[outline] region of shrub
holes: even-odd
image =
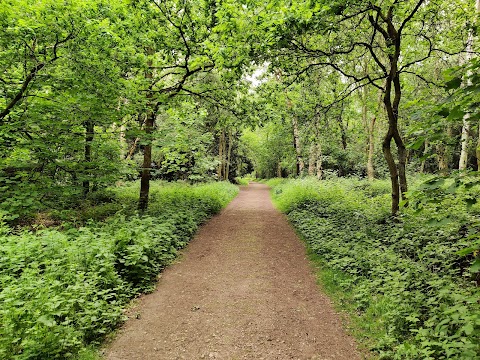
[[[5,360],[36,359],[74,359],[89,344],[96,344],[123,319],[122,308],[130,299],[140,293],[151,289],[160,271],[171,262],[197,229],[198,225],[227,204],[239,192],[235,186],[223,182],[198,186],[154,184],[150,210],[146,215],[113,216],[103,223],[92,221],[79,228],[64,224],[62,231],[50,228],[33,232],[25,230],[15,233],[0,221],[0,358]],[[116,207],[125,199],[124,213],[133,213],[136,204],[132,189],[134,185],[114,190],[116,201],[103,205]]]
[[[399,222],[389,218],[389,195],[384,184],[351,179],[340,179],[320,182],[310,179],[290,181],[274,187],[272,193],[277,206],[288,214],[290,220],[308,244],[309,248],[319,256],[327,267],[339,273],[336,285],[352,297],[353,311],[366,318],[366,314],[377,312],[376,320],[383,328],[380,337],[374,339],[372,349],[385,359],[472,359],[480,356],[480,305],[478,301],[480,293],[470,266],[473,259],[459,255],[459,251],[473,245],[474,234],[478,234],[478,222],[459,196],[446,196],[439,202],[431,204],[423,203],[425,211],[419,212],[411,208],[405,209]],[[364,325],[366,330],[373,325]],[[442,211],[431,210],[442,207]]]

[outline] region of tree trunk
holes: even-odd
[[[437,163],[439,172],[444,175],[448,173],[448,161],[447,159],[445,145],[442,143],[436,145]]]
[[[424,144],[423,159],[421,163],[421,165],[419,171],[420,173],[424,173],[425,172],[426,160],[425,156],[426,157],[429,151],[430,145],[428,141],[429,140],[425,140]]]
[[[304,163],[302,155],[300,138],[298,126],[298,121],[295,114],[291,111],[292,120],[293,138],[293,143],[296,155],[296,168],[297,176],[302,176],[304,169]],[[292,103],[289,97],[286,88],[284,91],[286,99],[286,104],[288,109],[292,111]],[[276,75],[278,81],[282,82],[282,76],[281,71],[278,71]]]
[[[120,127],[119,131],[120,151],[121,151],[120,154],[121,159],[122,159],[126,158],[126,154],[128,147],[126,138],[125,134],[126,130],[126,127],[123,123]]]
[[[468,156],[468,144],[469,140],[470,124],[469,120],[470,114],[466,113],[463,118],[463,122],[461,138],[461,150],[459,164],[458,169],[460,170],[464,170],[467,168]]]
[[[219,140],[219,164],[217,170],[217,176],[218,180],[223,180],[224,172],[224,160],[225,154],[224,156],[225,138],[225,134],[223,129],[220,133]]]
[[[312,143],[310,147],[309,156],[308,175],[310,176],[314,176],[315,174],[316,165],[317,155],[317,147],[315,143]]]
[[[397,167],[391,151],[392,132],[392,128],[390,127],[384,139],[382,144],[382,148],[385,160],[386,160],[390,175],[392,192],[392,200],[391,211],[392,215],[396,216],[399,211],[399,204],[400,198],[398,174]]]
[[[296,165],[297,175],[299,176],[303,176],[304,168],[304,160],[303,162],[299,131],[297,118],[293,114],[292,119],[293,137],[294,141],[294,145],[296,156]]]
[[[373,162],[375,153],[375,127],[377,118],[380,114],[382,102],[382,93],[380,90],[378,94],[377,108],[368,125],[368,138],[367,161],[367,177],[369,181],[373,181],[375,178],[375,171]]]
[[[367,177],[369,181],[373,181],[375,178],[375,171],[373,163],[375,147],[374,141],[375,141],[374,137],[374,133],[376,118],[377,117],[373,116],[370,122],[368,132],[369,132],[368,137],[369,137],[368,144],[367,167],[366,165],[367,171]]]
[[[479,121],[478,130],[478,135],[476,151],[477,167],[477,171],[480,171],[480,123]],[[480,0],[477,0],[476,3],[476,13],[479,14],[480,12]]]
[[[340,129],[341,135],[341,139],[342,149],[345,150],[347,149],[347,136],[345,127],[343,123],[343,102],[340,114],[337,118],[337,121]]]
[[[226,163],[225,180],[228,181],[229,179],[230,168],[231,162],[232,143],[232,133],[231,129],[228,133],[228,144],[227,159]]]
[[[320,143],[316,145],[316,175],[318,180],[321,180],[323,176],[322,159],[322,149]]]
[[[385,159],[387,163],[390,175],[392,188],[392,215],[396,216],[399,211],[400,198],[404,199],[404,195],[407,190],[406,169],[406,149],[402,139],[398,130],[398,108],[401,97],[401,92],[399,75],[397,72],[397,59],[390,59],[391,68],[389,76],[386,81],[384,97],[384,102],[388,120],[388,130],[383,142],[382,147]],[[391,151],[391,143],[393,139],[397,147],[398,159],[398,165],[396,164]],[[394,89],[394,99],[392,103],[391,94]]]
[[[154,126],[158,104],[153,105],[153,94],[152,90],[153,84],[152,80],[153,76],[152,66],[153,64],[152,60],[148,60],[147,65],[147,70],[145,73],[145,78],[150,81],[150,88],[146,95],[147,101],[147,114],[145,120],[145,131],[146,143],[144,147],[144,156],[141,174],[141,180],[140,193],[138,207],[138,211],[144,212],[148,208],[150,181],[152,157],[152,134]],[[149,48],[147,50],[147,55],[153,55],[153,49]]]
[[[282,168],[281,161],[279,161],[277,165],[277,177],[280,178],[282,177]]]
[[[147,139],[147,143],[144,147],[144,156],[142,169],[141,176],[141,182],[140,197],[138,207],[139,210],[143,212],[148,208],[150,181],[152,158],[152,142],[151,135],[153,131],[156,114],[156,111],[150,110],[147,116],[145,124],[145,132]]]
[[[461,138],[461,151],[459,163],[459,170],[466,170],[468,161],[468,146],[470,131],[470,114],[466,113],[463,118],[463,122]],[[465,62],[467,63],[472,59],[473,55],[472,56],[474,38],[474,34],[472,29],[470,29],[466,48],[466,55]],[[480,12],[480,1],[478,0],[476,2],[476,13]],[[471,85],[470,79],[466,85]],[[477,164],[479,161],[479,157],[477,154]],[[477,149],[476,154],[479,153]],[[478,141],[480,142],[480,138]]]
[[[476,151],[477,167],[477,171],[480,171],[480,124],[479,122],[478,131],[478,135]]]
[[[85,137],[84,160],[84,167],[85,171],[84,176],[86,177],[83,183],[83,194],[85,198],[90,191],[90,180],[88,179],[90,175],[89,173],[91,168],[91,164],[92,156],[91,158],[92,150],[92,143],[94,139],[94,122],[88,119],[85,123]]]
[[[40,63],[30,69],[28,73],[23,82],[21,87],[13,98],[0,113],[0,125],[3,125],[4,119],[12,110],[23,98],[27,90],[29,85],[37,76],[40,71],[45,67],[45,63]],[[52,61],[57,59],[55,57]]]

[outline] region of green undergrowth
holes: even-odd
[[[111,190],[114,194],[112,203],[121,205],[121,211],[102,222],[91,221],[81,227],[63,224],[62,229],[47,228],[34,231],[12,230],[3,222],[0,226],[0,359],[81,359],[95,358],[89,346],[97,344],[124,319],[123,309],[129,301],[138,294],[152,289],[159,272],[175,258],[179,250],[187,244],[199,225],[226,205],[238,192],[238,187],[225,183],[213,183],[203,185],[191,186],[180,184],[153,184],[149,211],[141,216],[135,214],[138,185],[129,185]]]
[[[476,187],[458,188],[453,192],[446,191],[435,201],[423,201],[420,194],[426,185],[421,181],[414,181],[412,205],[404,210],[395,222],[389,215],[390,205],[390,187],[387,181],[370,182],[353,179],[339,179],[323,181],[305,179],[301,180],[273,180],[272,196],[277,207],[284,212],[307,244],[312,257],[320,268],[320,279],[324,287],[340,307],[350,313],[357,335],[375,357],[386,359],[480,359],[480,292],[477,285],[478,269],[473,265],[478,252],[470,251],[478,241],[479,227],[479,206],[468,200],[479,195]],[[445,190],[450,187],[446,181]]]

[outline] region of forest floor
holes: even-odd
[[[343,331],[341,317],[335,312],[330,301],[318,288],[313,270],[306,256],[305,248],[283,215],[274,208],[270,200],[268,187],[261,184],[252,184],[241,189],[240,194],[220,213],[203,226],[184,252],[180,260],[164,271],[154,292],[141,298],[130,312],[130,318],[104,352],[107,360],[192,359],[361,359],[360,354],[353,339]]]

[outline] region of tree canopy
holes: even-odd
[[[140,0],[111,3],[100,0],[58,2],[15,0],[5,2],[0,11],[0,63],[1,185],[5,189],[3,209],[16,218],[18,211],[26,214],[53,205],[52,200],[61,195],[69,204],[117,181],[141,177],[140,211],[147,208],[150,178],[195,181],[234,178],[255,170],[259,176],[317,175],[318,179],[332,174],[390,178],[392,183],[392,214],[398,214],[401,204],[407,204],[407,175],[412,171],[446,174],[458,168],[459,157],[465,158],[468,169],[477,170],[478,78],[477,36],[478,14],[473,1],[459,0],[360,1],[349,3],[334,1],[228,1]],[[263,74],[252,83],[248,76],[256,71]]]

